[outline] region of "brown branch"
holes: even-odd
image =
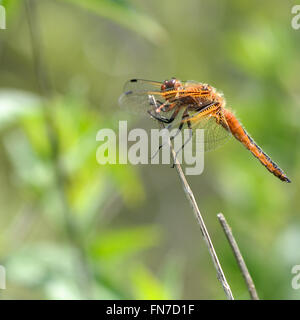
[[[174,163],[176,169],[183,186],[186,195],[191,205],[200,227],[200,229],[210,254],[215,268],[217,272],[217,277],[221,284],[226,295],[228,300],[234,300],[234,298],[229,285],[227,281],[216,253],[212,242],[200,211],[197,204],[193,193],[186,179],[181,166],[178,160],[170,139],[169,140],[169,145],[171,150]]]
[[[232,233],[232,231],[225,218],[223,214],[219,213],[217,216],[228,240],[232,249],[238,264],[247,286],[250,295],[252,300],[259,300],[259,298],[254,284],[247,267],[243,258],[240,251],[236,241]]]

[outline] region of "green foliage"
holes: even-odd
[[[217,281],[210,258],[174,170],[166,166],[100,165],[96,161],[97,146],[96,135],[100,128],[118,129],[118,120],[130,117],[119,109],[117,101],[125,81],[133,77],[161,80],[175,76],[184,80],[192,79],[209,83],[224,92],[228,108],[232,109],[258,144],[285,170],[293,182],[288,186],[270,175],[245,148],[234,141],[206,156],[204,174],[196,177],[188,177],[211,234],[226,275],[236,297],[248,299],[248,294],[230,249],[216,219],[216,213],[222,211],[231,225],[261,298],[272,299],[288,298],[299,299],[299,292],[291,288],[291,267],[299,262],[299,223],[300,153],[298,148],[300,132],[299,115],[299,32],[290,28],[291,6],[283,1],[184,1],[88,0],[34,1],[39,34],[38,43],[42,62],[36,74],[36,53],[30,37],[24,1],[2,0],[7,12],[7,29],[0,32],[0,262],[7,268],[7,289],[0,294],[3,299],[47,298],[52,299],[168,299],[187,298],[224,299],[224,294]],[[41,88],[41,75],[46,77],[54,87],[47,96]],[[149,128],[151,123],[131,117],[129,125]]]
[[[121,259],[125,256],[135,253],[153,246],[159,244],[159,238],[158,233],[155,227],[140,227],[126,228],[119,230],[107,230],[99,235],[94,239],[92,243],[90,252],[94,259]]]
[[[155,44],[162,44],[166,40],[167,34],[165,30],[158,22],[147,15],[141,12],[137,11],[134,7],[130,5],[128,1],[98,0],[88,0],[84,1],[78,0],[62,0],[64,1],[71,2],[100,16],[113,21],[123,27],[127,28],[132,31],[137,33],[141,36]]]

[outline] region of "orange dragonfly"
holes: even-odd
[[[124,92],[119,99],[119,105],[135,112],[141,112],[150,116],[160,122],[167,125],[168,129],[176,127],[181,131],[185,126],[190,130],[192,139],[194,129],[205,129],[204,140],[205,151],[214,149],[221,144],[228,138],[233,135],[239,141],[272,173],[281,180],[287,182],[292,182],[286,175],[254,141],[246,131],[237,119],[234,114],[225,107],[225,100],[222,95],[213,87],[207,84],[193,81],[181,81],[175,78],[161,82],[138,79],[129,80],[125,85]]]

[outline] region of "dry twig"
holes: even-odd
[[[174,163],[175,166],[187,197],[193,209],[195,215],[199,223],[202,234],[211,256],[217,273],[217,277],[221,283],[228,300],[234,300],[234,298],[229,285],[227,281],[216,253],[212,242],[201,214],[197,204],[193,193],[186,179],[181,166],[178,160],[170,139],[169,140],[169,145],[171,150]]]
[[[232,233],[231,229],[222,213],[220,213],[217,215],[223,229],[229,242],[234,254],[240,269],[245,281],[250,295],[252,300],[259,300],[259,298],[255,288],[255,286],[249,272],[238,246]]]

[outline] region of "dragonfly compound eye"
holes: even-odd
[[[161,90],[173,89],[177,87],[177,82],[179,81],[174,78],[170,79],[172,80],[165,80],[162,85],[161,88]]]
[[[165,91],[166,89],[166,84],[164,83],[167,81],[164,81],[164,82],[161,86],[161,91]]]

